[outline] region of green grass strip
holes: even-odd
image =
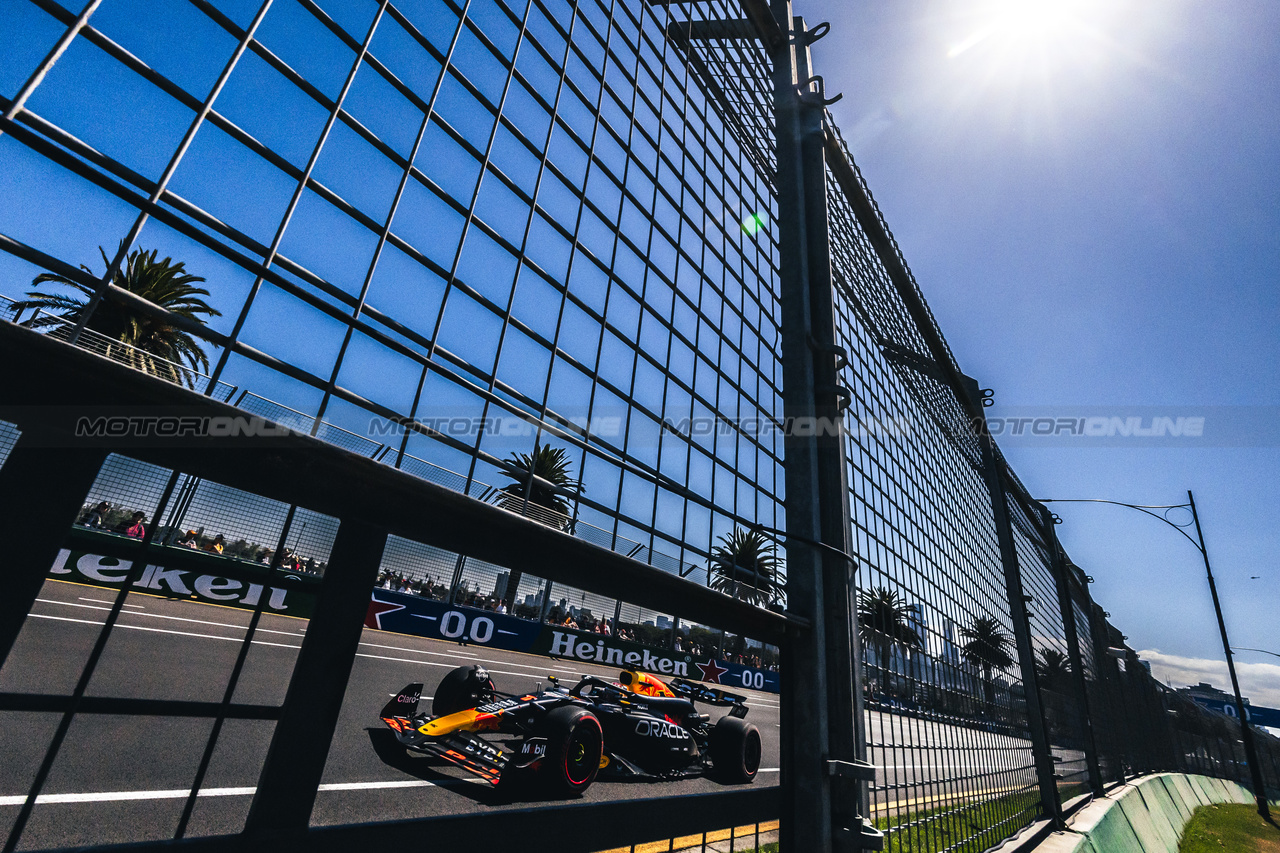
[[[1265,821],[1257,813],[1253,804],[1220,804],[1197,808],[1185,828],[1179,847],[1180,853],[1280,853],[1280,826]]]

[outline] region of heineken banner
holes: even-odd
[[[780,693],[779,673],[667,649],[659,649],[602,635],[535,623],[511,616],[375,588],[372,595],[366,621],[367,627],[394,632],[607,665],[640,670],[733,687],[742,687]]]
[[[511,616],[375,588],[372,593],[365,624],[369,627],[393,632],[651,672],[733,687],[742,687],[779,693],[779,673],[668,649],[659,649],[602,635],[536,623]],[[136,592],[247,609],[262,606],[263,611],[306,618],[311,615],[318,580],[279,572],[268,585],[251,579],[266,580],[267,567],[231,561],[217,555],[198,555],[201,560],[210,564],[208,570],[146,566],[129,588]],[[49,572],[49,578],[117,589],[128,579],[130,563],[119,559],[63,549]]]
[[[216,574],[217,564],[228,558],[208,554],[207,561],[213,564],[207,574],[195,570],[166,568],[156,565],[147,565],[129,589],[142,593],[247,609],[256,608],[265,596],[263,611],[306,618],[312,614],[315,580],[305,581],[295,575],[280,573],[271,578],[271,585],[240,580]],[[49,572],[49,578],[106,587],[121,587],[130,572],[130,561],[63,549]],[[250,564],[233,565],[227,573],[268,575],[267,567]]]

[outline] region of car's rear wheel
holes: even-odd
[[[546,753],[541,763],[542,769],[550,784],[564,793],[575,794],[585,791],[596,778],[603,753],[603,732],[599,721],[594,714],[580,707],[563,706],[548,713],[540,728],[547,741]]]
[[[476,707],[492,700],[495,688],[486,670],[478,666],[460,666],[449,672],[441,681],[435,690],[432,702],[432,712],[434,716],[439,717]]]
[[[709,734],[708,745],[715,773],[725,781],[733,783],[744,783],[753,781],[759,770],[762,748],[760,734],[757,727],[740,718],[727,716],[720,719]]]

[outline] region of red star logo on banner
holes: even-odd
[[[720,684],[720,676],[728,672],[727,668],[721,666],[713,659],[707,664],[695,664],[702,672],[702,680],[709,683]]]
[[[375,596],[371,596],[371,599],[364,623],[366,627],[373,628],[381,630],[381,616],[387,613],[394,612],[405,609],[406,605],[380,601]]]

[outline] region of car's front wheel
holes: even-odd
[[[563,706],[550,711],[539,729],[547,740],[546,752],[541,763],[542,772],[549,780],[550,784],[567,794],[577,794],[586,790],[596,778],[603,753],[603,732],[598,718],[586,709],[573,706]]]

